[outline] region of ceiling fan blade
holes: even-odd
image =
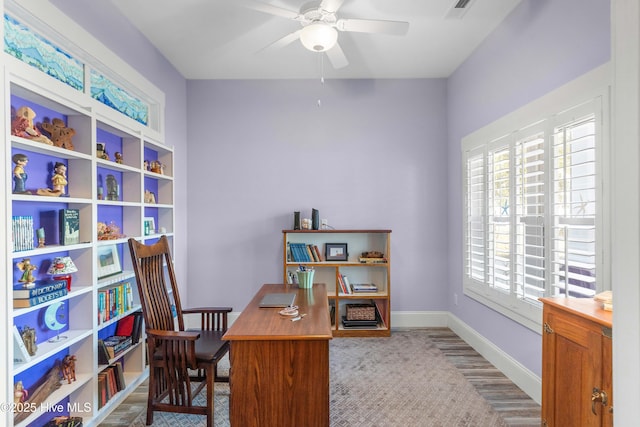
[[[233,2],[247,8],[269,14],[285,18],[294,20],[298,20],[301,16],[297,11],[293,11],[275,6],[261,2],[252,0],[237,0]]]
[[[299,34],[300,36],[301,29],[300,29],[281,38],[261,49],[259,52],[266,51],[274,50],[282,48],[295,41],[299,39]]]
[[[382,33],[394,35],[404,35],[408,32],[409,26],[409,22],[397,21],[376,20],[354,19],[339,19],[336,23],[336,28],[341,31],[371,33]]]
[[[343,51],[337,42],[334,47],[326,51],[326,53],[334,69],[339,69],[344,67],[348,65],[348,61]]]
[[[331,13],[335,13],[342,5],[344,2],[344,0],[322,0],[321,4],[320,4],[319,8],[323,10]]]

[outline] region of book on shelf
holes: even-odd
[[[16,325],[13,326],[14,344],[14,363],[25,363],[31,361],[31,357],[27,350],[23,340],[21,334]]]
[[[115,336],[130,336],[132,339],[132,345],[138,343],[140,338],[142,325],[142,312],[138,311],[122,318],[118,320],[116,327]]]
[[[44,425],[44,427],[83,427],[83,421],[82,417],[72,416],[56,416],[51,420]]]
[[[376,285],[372,283],[359,283],[357,284],[352,284],[351,287],[353,293],[377,292],[378,290],[377,285]]]
[[[288,252],[289,260],[293,262],[322,262],[322,257],[319,249],[317,245],[301,243],[288,243]]]
[[[122,282],[117,285],[104,289],[98,290],[98,325],[125,313],[133,308],[133,294],[131,282]]]
[[[360,257],[359,260],[360,263],[373,264],[382,264],[387,263],[387,259],[382,257],[378,258],[370,257]]]
[[[59,214],[59,222],[60,244],[63,245],[71,245],[80,243],[80,216],[79,209],[68,209],[60,209]]]
[[[37,280],[35,283],[35,287],[26,289],[22,283],[15,284],[13,288],[13,299],[24,299],[42,296],[61,289],[66,288],[67,284],[66,280]]]
[[[340,289],[340,292],[345,295],[349,295],[353,293],[352,291],[350,282],[347,276],[342,274],[338,274],[338,281]]]
[[[378,319],[370,320],[348,320],[345,315],[342,318],[342,323],[345,328],[368,328],[377,327],[378,323]]]
[[[34,222],[32,216],[12,216],[12,237],[13,251],[16,252],[30,250],[34,249]]]
[[[105,346],[109,355],[109,359],[114,359],[120,355],[132,345],[132,336],[112,336],[103,340]]]
[[[294,262],[312,262],[314,258],[311,258],[311,254],[306,244],[302,243],[288,243],[293,263]]]
[[[29,298],[13,298],[13,308],[26,308],[31,307],[57,299],[66,296],[68,292],[65,287],[46,294],[33,297]]]
[[[99,339],[98,342],[98,363],[101,365],[108,365],[109,363],[109,354],[105,344],[103,340]]]

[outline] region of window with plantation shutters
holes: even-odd
[[[561,111],[551,111],[542,119],[517,128],[502,130],[499,138],[489,139],[486,131],[463,139],[464,253],[464,286],[465,294],[534,329],[538,329],[541,313],[540,296],[590,297],[607,288],[602,277],[604,260],[598,249],[604,246],[602,239],[602,185],[601,160],[604,120],[602,95]]]

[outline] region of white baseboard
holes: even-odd
[[[428,311],[430,312],[404,311],[401,312],[393,311],[391,313],[391,322],[392,328],[426,327],[448,327],[449,319],[449,312],[443,311]]]
[[[444,311],[391,311],[391,323],[393,328],[442,327],[448,327],[503,373],[537,403],[541,404],[541,379],[498,347],[450,312]],[[241,312],[231,312],[229,316],[229,324],[232,324]]]

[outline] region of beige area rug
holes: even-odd
[[[330,425],[337,427],[365,426],[370,427],[446,427],[471,426],[475,427],[506,426],[503,420],[477,392],[474,388],[432,343],[426,331],[412,330],[408,331],[393,331],[391,338],[341,338],[330,341]],[[205,418],[200,416],[156,412],[153,426],[205,426]],[[228,407],[229,389],[227,384],[216,384],[215,397],[215,426],[228,426]],[[131,425],[135,427],[145,426],[145,413],[141,413]]]

